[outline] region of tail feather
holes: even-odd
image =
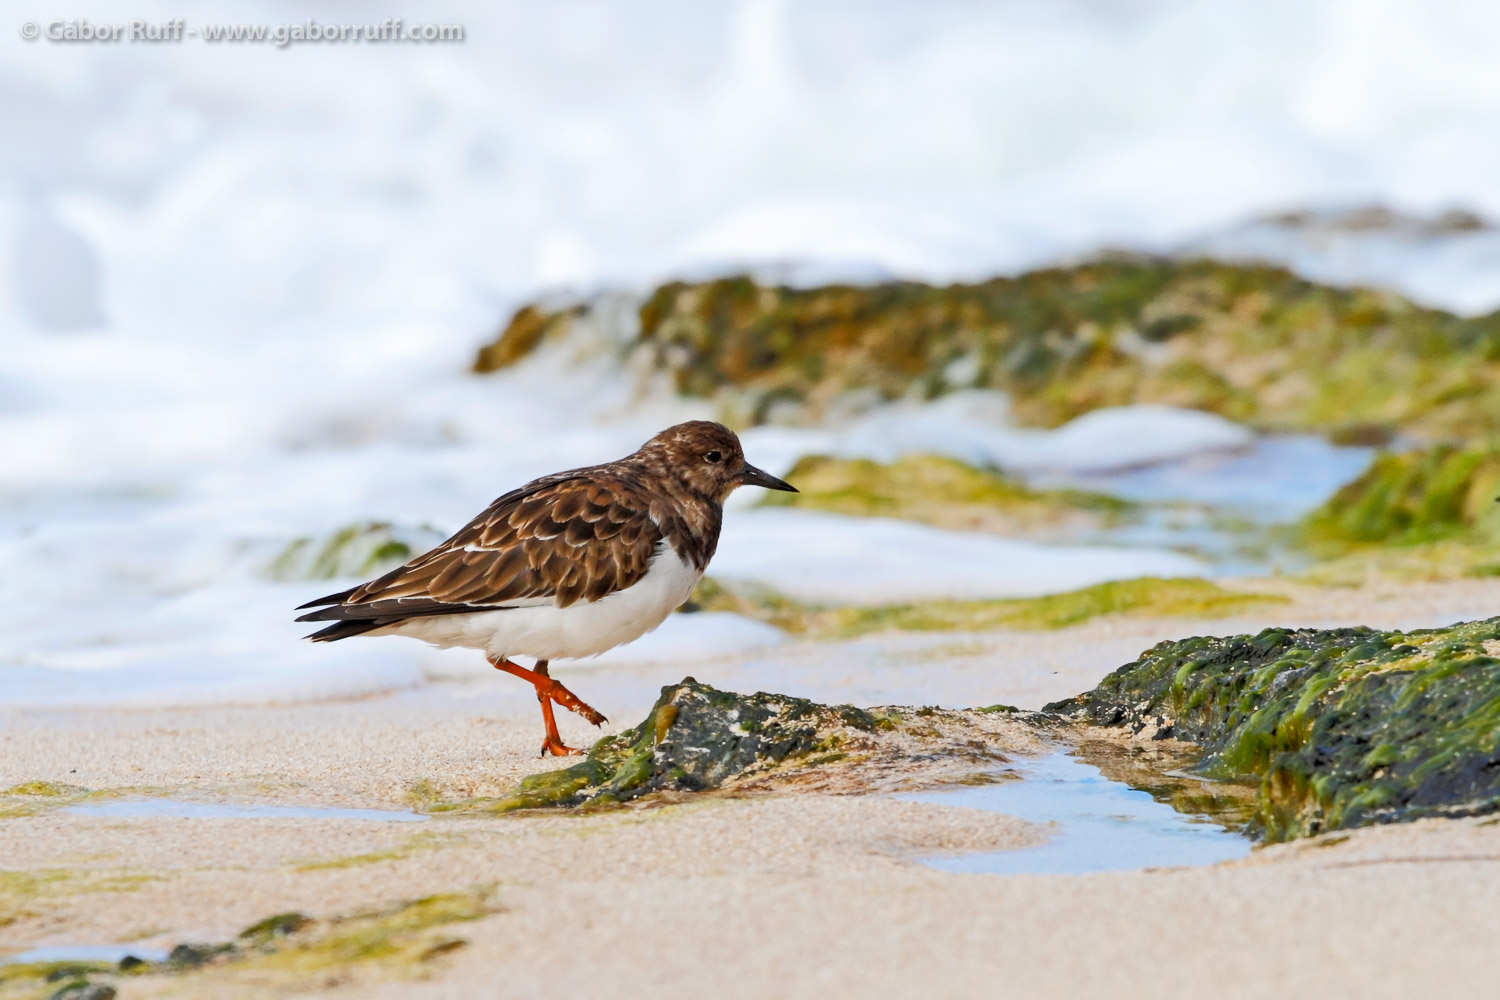
[[[345,591],[323,597],[306,603],[297,607],[295,610],[301,610],[316,607],[341,603],[349,597],[358,588],[351,588]]]
[[[336,623],[306,637],[314,641],[331,641],[367,633],[417,617],[495,610],[495,606],[480,606],[446,603],[426,598],[403,598],[352,604],[343,603],[357,588],[327,596],[300,606],[297,610],[312,609],[294,619],[299,622],[330,621]]]
[[[364,634],[393,623],[389,620],[373,619],[354,621],[341,621],[320,630],[305,637],[306,639],[317,642],[327,642]]]

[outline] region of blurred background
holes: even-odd
[[[17,704],[232,702],[351,694],[419,684],[461,664],[409,642],[299,644],[291,607],[423,550],[530,476],[619,457],[672,421],[713,416],[743,431],[750,459],[804,486],[791,507],[741,495],[697,607],[614,657],[698,660],[787,641],[899,629],[1045,628],[1131,607],[1183,614],[1277,598],[1279,585],[1356,587],[1373,578],[1477,578],[1500,573],[1493,520],[1500,347],[1500,9],[1489,3],[1065,0],[1058,2],[489,3],[396,10],[351,3],[61,4],[4,1],[0,113],[0,700]],[[164,22],[210,25],[427,23],[463,26],[457,43],[60,42],[19,36],[23,21]]]

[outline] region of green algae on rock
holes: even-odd
[[[1251,828],[1273,842],[1339,829],[1434,816],[1474,815],[1500,808],[1500,618],[1406,633],[1365,628],[1265,630],[1255,636],[1199,637],[1161,643],[1111,674],[1092,691],[1043,709],[1103,726],[1123,726],[1196,743],[1207,752],[1199,767],[1206,775],[1259,779]]]
[[[792,788],[836,794],[908,791],[961,780],[979,771],[992,772],[1009,760],[1008,752],[1041,753],[1041,740],[1022,718],[957,709],[830,706],[791,696],[761,692],[749,695],[719,690],[688,678],[666,687],[648,715],[635,727],[599,740],[581,763],[527,777],[512,795],[438,804],[430,811],[486,814],[559,807],[592,810],[653,796],[654,803],[672,803],[686,794],[720,790],[748,793]]]
[[[0,1000],[108,1000],[116,996],[118,992],[109,984],[91,983],[89,977],[106,975],[115,971],[115,967],[110,963],[71,961],[47,961],[0,964]]]
[[[868,608],[807,606],[761,587],[725,583],[706,576],[688,603],[696,610],[734,611],[794,633],[817,638],[850,638],[881,631],[980,631],[994,629],[1052,630],[1068,627],[1105,615],[1147,614],[1160,617],[1204,617],[1232,615],[1254,608],[1288,602],[1281,594],[1233,590],[1200,578],[1142,578],[1101,583],[1069,592],[1032,598],[933,601]]]
[[[986,388],[1007,391],[1022,423],[1052,427],[1101,406],[1155,402],[1207,410],[1269,431],[1324,431],[1352,441],[1384,441],[1397,429],[1437,441],[1500,428],[1500,314],[1466,319],[1374,290],[1335,288],[1301,279],[1286,269],[1262,265],[1118,255],[979,283],[933,286],[912,282],[794,288],[737,277],[696,283],[672,282],[653,290],[616,344],[646,354],[646,367],[669,374],[681,394],[718,399],[727,418],[740,425],[767,422],[782,409],[819,416],[853,395],[872,401],[936,397],[957,389]],[[475,364],[485,370],[493,353],[512,360],[593,307],[519,313],[506,333]]]
[[[837,746],[852,731],[871,733],[882,722],[875,714],[849,706],[826,706],[801,698],[763,692],[748,696],[722,691],[689,678],[664,688],[649,715],[637,726],[595,742],[586,759],[573,766],[526,777],[515,792],[504,798],[433,807],[435,811],[461,810],[497,813],[519,809],[621,803],[658,791],[703,791],[721,786],[724,782],[770,769],[783,762]]]
[[[1301,529],[1305,542],[1323,552],[1344,551],[1362,545],[1415,545],[1468,535],[1471,542],[1492,544],[1500,540],[1500,508],[1494,501],[1500,493],[1500,449],[1480,446],[1460,447],[1444,444],[1415,451],[1379,454],[1365,473],[1344,487],[1305,519]]]
[[[0,791],[0,795],[11,796],[33,796],[49,798],[70,797],[87,794],[90,790],[82,787],[56,782],[40,780],[33,780],[15,785]]]
[[[157,796],[167,794],[169,789],[152,786],[122,786],[93,790],[84,787],[49,781],[33,780],[0,791],[0,819],[21,818],[52,810],[60,809],[91,801],[112,799],[128,796]]]
[[[18,818],[32,815],[44,808],[54,808],[79,799],[90,794],[88,789],[56,782],[34,780],[19,784],[0,791],[0,819]]]
[[[321,921],[304,921],[295,928],[267,935],[256,931],[264,929],[264,920],[241,934],[238,964],[248,970],[280,970],[302,974],[328,968],[342,968],[358,962],[406,963],[423,962],[461,946],[464,942],[445,935],[434,935],[433,930],[455,923],[473,921],[497,912],[489,890],[479,889],[470,891],[441,893]]]
[[[1143,577],[1129,580],[1111,581],[1060,594],[1029,598],[980,601],[944,601],[870,609],[845,609],[842,634],[852,636],[885,629],[974,631],[998,628],[1029,630],[1054,630],[1077,625],[1094,618],[1111,615],[1146,614],[1156,617],[1206,617],[1236,614],[1255,607],[1284,603],[1288,600],[1280,595],[1230,590],[1205,579]]]
[[[217,988],[230,995],[241,995],[237,987],[249,986],[257,996],[306,986],[308,974],[335,971],[343,975],[366,965],[385,969],[420,968],[468,943],[445,932],[450,925],[477,920],[499,911],[489,887],[442,893],[327,918],[316,918],[295,912],[278,913],[252,924],[231,941],[178,944],[164,962],[149,962],[133,957],[116,964],[96,962],[46,962],[0,966],[0,999],[51,995],[62,978],[78,984],[93,980],[97,989],[114,989],[109,983],[96,983],[100,979],[131,979],[147,989],[186,978],[196,981],[205,995],[218,995]]]
[[[555,311],[546,311],[533,303],[520,308],[495,340],[480,350],[472,366],[473,372],[481,374],[496,371],[514,364],[534,351],[548,338],[566,335],[574,318],[584,311],[584,306],[575,306]]]
[[[248,927],[238,935],[238,941],[242,946],[261,947],[277,939],[294,933],[303,929],[312,923],[312,918],[298,912],[289,911],[265,918]]]
[[[377,574],[399,566],[413,556],[440,543],[447,535],[430,526],[404,527],[378,521],[362,521],[345,525],[322,539],[307,537],[296,539],[286,545],[270,563],[266,573],[276,581],[308,581]]]
[[[1137,506],[1109,495],[1076,490],[1035,490],[1000,472],[975,467],[951,457],[935,455],[909,455],[887,464],[866,460],[812,456],[802,457],[785,477],[797,483],[800,492],[769,494],[760,506],[788,506],[861,516],[898,517],[956,530],[1032,534],[1048,528],[1120,522]]]

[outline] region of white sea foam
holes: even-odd
[[[470,32],[463,46],[11,45],[1,88],[0,253],[0,703],[306,698],[420,683],[424,658],[404,642],[298,645],[289,606],[349,581],[273,585],[262,570],[284,545],[365,518],[451,530],[500,492],[545,471],[617,457],[674,419],[713,415],[708,406],[646,392],[611,366],[551,355],[488,379],[464,374],[474,349],[516,305],[546,291],[645,286],[671,275],[747,265],[801,281],[896,276],[941,280],[982,277],[1109,245],[1175,250],[1269,208],[1359,197],[1430,211],[1457,202],[1500,215],[1499,10],[1487,3],[1353,5],[1254,2],[952,6],[875,1],[857,9],[751,0],[727,6],[476,5],[454,15]],[[1154,550],[1048,550],[985,538],[912,545],[918,527],[828,520],[815,532],[791,513],[735,510],[726,529],[723,563],[770,583],[774,560],[799,567],[807,594],[915,599],[953,586],[968,594],[1036,591],[1131,572],[1188,570],[1180,557]],[[753,459],[777,471],[809,451],[876,457],[933,449],[991,465],[1074,474],[1234,449],[1246,435],[1211,417],[1142,409],[1096,414],[1053,432],[1010,430],[981,397],[893,411],[829,431],[760,430],[747,437]],[[1338,280],[1375,280],[1466,311],[1500,303],[1492,239],[1278,245],[1241,235],[1226,251],[1261,253]],[[275,20],[262,5],[226,0],[212,15],[226,22]],[[860,554],[860,574],[811,566],[814,552]],[[741,629],[711,617],[658,634],[687,648],[690,630]],[[131,15],[153,20],[176,15],[166,0],[143,0]]]
[[[1279,262],[1312,279],[1336,285],[1359,285],[1397,288],[1420,302],[1437,305],[1465,314],[1486,313],[1500,305],[1500,229],[1484,226],[1445,229],[1430,219],[1409,218],[1366,209],[1348,224],[1336,225],[1355,213],[1309,213],[1307,221],[1263,220],[1222,228],[1186,242],[1181,250],[1228,260],[1253,260]]]
[[[760,584],[807,602],[836,605],[881,605],[911,600],[1022,597],[1065,591],[1107,581],[1143,576],[1182,576],[1203,573],[1204,565],[1187,556],[1158,550],[1083,546],[1052,546],[949,530],[884,518],[850,518],[820,512],[789,510],[751,510],[734,513],[734,530],[725,534],[712,568],[714,576]]]
[[[1178,460],[1205,453],[1244,449],[1256,439],[1249,430],[1214,414],[1165,406],[1145,405],[1113,407],[1092,411],[1054,430],[1016,428],[1005,423],[1006,403],[1001,392],[971,391],[952,394],[932,403],[883,406],[839,429],[760,427],[745,432],[746,447],[770,470],[782,475],[801,455],[820,454],[890,463],[909,454],[944,454],[980,467],[997,467],[1017,474],[1101,473]]]

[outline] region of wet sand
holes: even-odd
[[[129,980],[121,996],[394,996],[1081,996],[1452,995],[1480,990],[1500,972],[1500,825],[1481,820],[1428,821],[1255,850],[1248,859],[1208,867],[1105,874],[1000,876],[942,873],[919,864],[924,855],[1028,847],[1049,835],[1044,827],[991,813],[881,797],[788,794],[701,799],[587,816],[442,817],[408,823],[272,818],[106,818],[74,814],[39,799],[32,814],[0,818],[0,868],[31,876],[24,886],[0,884],[0,905],[18,917],[0,929],[0,950],[135,941],[141,948],[227,939],[256,920],[291,909],[324,916],[437,893],[487,886],[493,914],[444,928],[468,945],[416,965],[381,962],[253,976],[231,970]],[[0,789],[32,780],[185,799],[409,810],[414,799],[497,795],[540,768],[535,700],[524,686],[479,668],[409,691],[351,701],[264,707],[0,713]],[[1101,620],[1065,632],[881,637],[840,644],[794,644],[751,658],[696,665],[698,679],[736,689],[766,688],[833,701],[1037,705],[1081,690],[1159,639],[1285,624],[1426,625],[1500,610],[1500,583],[1470,583],[1296,592],[1296,604],[1235,621]],[[560,670],[568,683],[622,726],[636,722],[680,668],[615,665]],[[584,743],[592,730],[570,716],[565,737]],[[1024,755],[1037,749],[1018,733],[1006,751]]]

